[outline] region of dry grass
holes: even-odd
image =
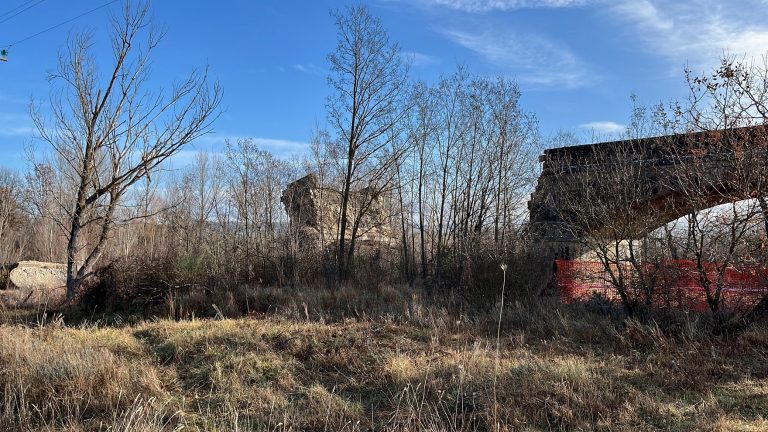
[[[500,354],[497,361],[495,311],[484,314],[451,314],[440,308],[424,308],[409,294],[386,293],[388,305],[378,317],[353,308],[372,300],[355,299],[348,291],[339,295],[357,317],[321,316],[321,309],[299,306],[310,298],[301,297],[284,315],[242,319],[167,321],[162,320],[112,327],[90,324],[67,327],[60,320],[36,325],[8,324],[0,326],[0,430],[114,431],[198,430],[203,431],[361,431],[370,429],[395,431],[576,430],[661,430],[768,431],[768,328],[755,327],[736,339],[721,340],[697,330],[694,324],[684,322],[672,333],[655,325],[618,321],[577,308],[548,304],[507,306],[502,325]],[[392,304],[400,302],[409,311],[395,318]]]

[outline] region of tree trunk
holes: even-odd
[[[346,174],[342,194],[342,198],[340,215],[339,234],[339,240],[337,260],[338,270],[338,277],[339,281],[345,280],[348,276],[347,263],[345,257],[346,247],[345,243],[346,237],[346,230],[348,222],[348,218],[347,214],[349,201],[354,153],[352,147],[350,147]]]
[[[78,248],[77,246],[80,229],[79,222],[79,216],[75,217],[72,222],[67,248],[67,265],[66,298],[68,302],[74,299],[79,287],[79,281],[77,277],[78,270],[76,261]]]
[[[402,252],[403,274],[406,279],[410,279],[410,268],[408,248],[405,214],[404,202],[402,188],[402,181],[400,175],[400,165],[399,162],[397,166],[398,182],[398,193],[400,208],[401,218],[402,244]]]
[[[423,205],[423,186],[424,168],[423,153],[420,156],[419,176],[418,193],[418,205],[419,221],[421,262],[422,278],[426,279],[428,274],[427,267],[426,241],[425,236],[425,229]]]

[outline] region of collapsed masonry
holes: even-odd
[[[5,307],[58,307],[64,302],[66,295],[66,264],[31,261],[21,261],[13,267],[9,274],[7,286],[0,290],[0,304]]]
[[[335,243],[338,237],[340,213],[340,192],[320,184],[315,174],[310,174],[289,184],[282,195],[281,200],[290,219],[291,227],[298,233],[299,244],[303,249],[314,248],[325,248]],[[393,234],[389,199],[383,194],[372,195],[373,191],[370,187],[351,192],[348,214],[349,220],[345,238],[351,239],[354,221],[361,215],[357,232],[356,247],[360,250],[372,250],[396,245],[396,239]]]

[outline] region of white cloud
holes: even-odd
[[[718,57],[726,53],[745,58],[761,57],[768,49],[768,23],[764,18],[768,12],[768,3],[755,0],[745,0],[737,4],[727,4],[718,0],[693,0],[689,1],[665,0],[620,0],[605,9],[615,18],[629,23],[633,36],[638,38],[644,43],[647,50],[665,57],[678,72],[683,64],[688,64],[695,69],[708,69],[717,63]]]
[[[435,64],[439,63],[440,61],[437,57],[430,55],[418,52],[410,51],[402,51],[401,54],[404,60],[409,62],[415,67],[424,67]]]
[[[440,6],[471,13],[479,13],[495,11],[502,11],[522,9],[545,8],[556,8],[577,7],[586,5],[595,2],[592,0],[421,0],[423,5],[432,6]]]
[[[592,84],[596,78],[575,54],[566,48],[542,37],[530,34],[522,34],[507,30],[500,30],[491,28],[478,32],[459,30],[442,30],[443,34],[456,43],[476,53],[490,63],[506,72],[516,75],[519,82],[544,87],[577,88]]]
[[[579,128],[591,131],[600,134],[611,134],[609,135],[624,133],[628,127],[625,125],[610,121],[596,121],[579,125]]]

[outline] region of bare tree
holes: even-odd
[[[574,257],[599,262],[604,283],[613,289],[607,294],[617,297],[630,316],[650,309],[659,284],[660,268],[647,252],[655,231],[667,222],[666,192],[653,183],[665,175],[653,162],[663,158],[658,152],[663,150],[664,155],[668,154],[665,140],[641,138],[650,134],[646,108],[635,104],[631,124],[622,141],[586,146],[578,153],[549,151],[547,163],[555,177],[553,187],[557,189],[555,205],[568,237],[575,241],[573,254],[582,256]],[[592,278],[598,275],[584,275]]]
[[[346,244],[351,194],[356,183],[363,179],[371,179],[371,173],[379,167],[376,160],[388,146],[389,131],[400,121],[405,112],[402,101],[407,81],[407,71],[402,62],[398,45],[390,42],[387,32],[380,20],[374,16],[363,6],[356,6],[332,13],[336,21],[338,40],[337,48],[329,57],[332,73],[328,79],[334,93],[328,100],[329,119],[338,136],[339,143],[343,146],[343,159],[337,263],[339,279],[345,279],[349,273],[348,258],[354,255],[353,239],[349,251]]]
[[[234,244],[234,249],[242,252],[237,261],[245,263],[246,267],[245,281],[250,283],[255,273],[254,265],[259,264],[262,276],[267,269],[275,270],[277,278],[282,282],[284,276],[285,266],[280,262],[279,253],[290,251],[288,242],[283,242],[282,234],[289,234],[285,228],[287,223],[280,199],[281,192],[295,175],[294,165],[277,157],[265,150],[260,149],[252,138],[243,138],[234,143],[228,142],[226,160],[230,173],[228,178],[230,199],[234,205],[235,239],[241,239]]]
[[[7,168],[0,168],[0,265],[5,265],[9,263],[14,256],[18,256],[20,247],[19,236],[16,231],[22,220],[21,202],[22,197],[22,184],[21,179],[17,173]]]
[[[66,227],[67,213],[64,207],[70,200],[71,190],[65,180],[64,176],[57,172],[53,164],[35,163],[33,169],[26,173],[25,180],[26,201],[25,210],[36,223],[30,229],[35,239],[34,249],[37,257],[49,261],[62,259],[65,246],[60,244],[60,239],[66,235]]]
[[[412,145],[415,150],[415,158],[416,194],[420,251],[421,271],[421,277],[425,279],[428,275],[427,242],[427,227],[425,219],[427,194],[428,172],[432,155],[432,144],[435,131],[433,93],[424,83],[418,83],[413,86],[411,94],[413,110],[408,122],[408,132]]]
[[[259,150],[252,138],[242,138],[233,143],[228,140],[226,144],[227,152],[227,163],[232,173],[229,178],[230,190],[230,195],[235,205],[237,216],[236,238],[240,237],[243,241],[236,243],[236,249],[244,251],[242,261],[245,265],[246,281],[250,281],[253,273],[252,250],[253,246],[252,242],[254,221],[256,217],[254,208],[258,205],[254,184],[256,180],[255,172],[259,155]]]
[[[411,115],[405,125],[413,152],[408,160],[412,179],[400,179],[406,185],[410,184],[414,205],[412,227],[418,227],[420,241],[412,240],[412,245],[419,244],[422,278],[434,273],[438,285],[445,270],[455,275],[458,268],[444,268],[448,258],[453,257],[450,261],[468,270],[472,255],[496,256],[515,240],[523,219],[524,198],[530,191],[538,168],[537,159],[540,140],[535,116],[523,110],[519,102],[520,92],[515,83],[503,78],[472,77],[460,66],[455,73],[441,79],[433,88],[417,82],[411,89]]]
[[[175,84],[169,94],[150,90],[150,57],[163,35],[149,27],[149,3],[136,7],[126,4],[121,15],[113,16],[111,23],[111,42],[113,62],[105,75],[100,74],[93,48],[93,38],[88,34],[75,36],[59,59],[58,69],[50,75],[50,81],[61,84],[50,96],[50,120],[38,108],[32,107],[31,114],[41,139],[50,145],[62,162],[61,169],[74,179],[75,195],[73,202],[68,203],[67,298],[72,299],[76,294],[82,280],[89,275],[102,254],[127,191],[141,179],[148,178],[161,164],[187,144],[208,131],[216,118],[222,93],[218,85],[209,86],[207,71],[195,71],[187,79]],[[93,230],[93,240],[85,243],[82,232]],[[145,34],[146,38],[144,45],[139,41]]]
[[[768,57],[763,57],[761,61],[744,61],[725,54],[720,60],[720,65],[710,73],[697,75],[686,69],[686,80],[689,90],[687,103],[666,113],[669,122],[684,124],[688,132],[687,144],[675,159],[677,165],[676,180],[682,196],[681,203],[692,210],[687,218],[689,240],[682,252],[695,261],[697,278],[705,293],[707,304],[719,324],[725,317],[724,296],[727,272],[744,266],[751,267],[757,262],[763,265],[767,262],[763,244],[768,228],[768,206],[765,198],[768,193],[768,90]],[[754,237],[762,225],[762,239]]]
[[[450,201],[451,196],[455,189],[455,183],[458,178],[456,171],[460,165],[457,155],[457,150],[461,142],[465,139],[466,129],[466,74],[463,68],[459,69],[452,77],[442,79],[437,86],[436,93],[438,129],[435,138],[437,153],[437,167],[436,171],[438,178],[436,183],[438,191],[436,208],[437,216],[436,226],[435,269],[435,276],[439,285],[443,270],[446,232],[451,210]]]
[[[306,162],[306,171],[314,173],[320,186],[317,192],[319,201],[331,200],[336,198],[329,198],[327,194],[334,194],[335,191],[330,191],[324,186],[330,184],[331,169],[332,161],[330,160],[332,156],[328,150],[332,150],[333,146],[328,132],[316,126],[310,143],[311,159]],[[327,238],[336,235],[337,233],[326,232],[326,224],[318,224],[319,233],[318,252],[323,255],[323,259],[327,258]],[[326,212],[325,206],[318,206],[317,210],[317,219],[321,221],[331,218]]]
[[[558,209],[571,237],[577,240],[585,254],[581,258],[589,258],[600,263],[607,282],[613,289],[628,314],[634,315],[641,306],[650,307],[656,285],[654,268],[648,266],[643,246],[647,236],[663,223],[660,219],[661,211],[649,204],[654,195],[648,171],[634,161],[648,157],[643,142],[628,140],[602,147],[606,144],[596,146],[575,166],[564,160],[558,174],[563,176],[557,181],[560,189]]]

